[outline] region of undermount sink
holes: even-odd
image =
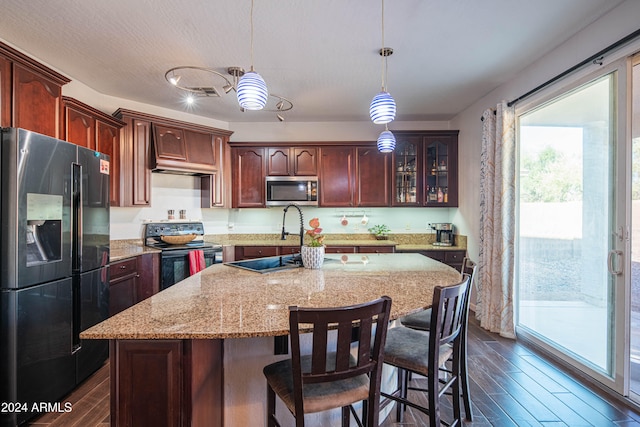
[[[224,263],[224,265],[240,268],[259,273],[267,273],[274,272],[302,267],[301,259],[299,255],[287,255],[283,256],[278,256],[261,258],[246,260],[236,261]]]

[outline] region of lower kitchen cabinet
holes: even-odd
[[[110,266],[110,274],[109,289],[110,295],[109,309],[110,317],[151,296],[159,291],[159,254],[145,254],[139,256],[112,263]]]
[[[223,422],[224,401],[223,396],[223,340],[112,340],[110,351],[111,375],[111,424],[121,426],[221,426]],[[142,407],[154,407],[154,411],[145,411]],[[145,402],[141,407],[137,407],[135,402]]]
[[[239,260],[256,258],[299,253],[301,247],[297,246],[235,246],[235,260]],[[377,253],[395,253],[395,245],[361,245],[357,246],[331,245],[325,245],[325,253],[332,254]]]
[[[235,246],[235,260],[240,260],[257,258],[264,257],[275,256],[279,255],[279,246]]]
[[[395,246],[391,245],[385,246],[375,245],[371,245],[373,246],[359,246],[357,252],[360,253],[395,253]]]
[[[464,258],[466,255],[466,250],[421,250],[419,251],[397,251],[403,253],[419,253],[423,255],[441,262],[450,266],[458,270],[461,269]]]

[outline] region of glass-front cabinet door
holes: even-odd
[[[453,206],[457,205],[456,201],[449,199],[456,198],[454,181],[456,176],[455,171],[455,156],[454,149],[449,137],[425,137],[424,146],[425,153],[424,196],[424,202],[425,206]]]
[[[423,172],[422,151],[422,138],[418,136],[396,136],[396,148],[393,154],[393,197],[392,202],[393,206],[422,206],[422,176]]]
[[[440,206],[444,207],[457,206],[457,145],[452,136],[448,135],[442,136],[428,136],[424,137],[424,166],[425,170],[424,179],[424,197],[423,202],[425,206]]]

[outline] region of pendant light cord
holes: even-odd
[[[254,71],[253,48],[253,41],[254,35],[253,37],[254,29],[253,20],[254,0],[251,0],[250,15],[250,57],[251,69],[249,69],[253,72]]]
[[[382,44],[380,54],[382,56],[381,71],[381,80],[382,91],[385,92],[385,67],[386,57],[384,51],[385,48],[384,43],[384,0],[381,0],[382,4],[381,25]]]

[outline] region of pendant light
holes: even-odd
[[[382,57],[382,87],[381,92],[374,96],[370,106],[370,115],[372,122],[378,124],[385,124],[394,120],[396,113],[396,105],[394,99],[386,90],[386,79],[387,57],[393,53],[393,49],[384,46],[384,0],[382,0],[382,46],[379,52]]]
[[[237,86],[237,97],[240,107],[246,110],[260,110],[265,107],[269,95],[265,81],[258,73],[254,71],[253,62],[253,18],[254,0],[251,0],[251,7],[250,15],[251,25],[251,66],[250,71],[246,72],[240,79]]]
[[[377,143],[377,147],[378,151],[382,153],[386,153],[393,152],[395,148],[396,144],[396,140],[392,132],[388,130],[387,124],[385,127],[385,131],[381,132],[380,136],[378,138]]]

